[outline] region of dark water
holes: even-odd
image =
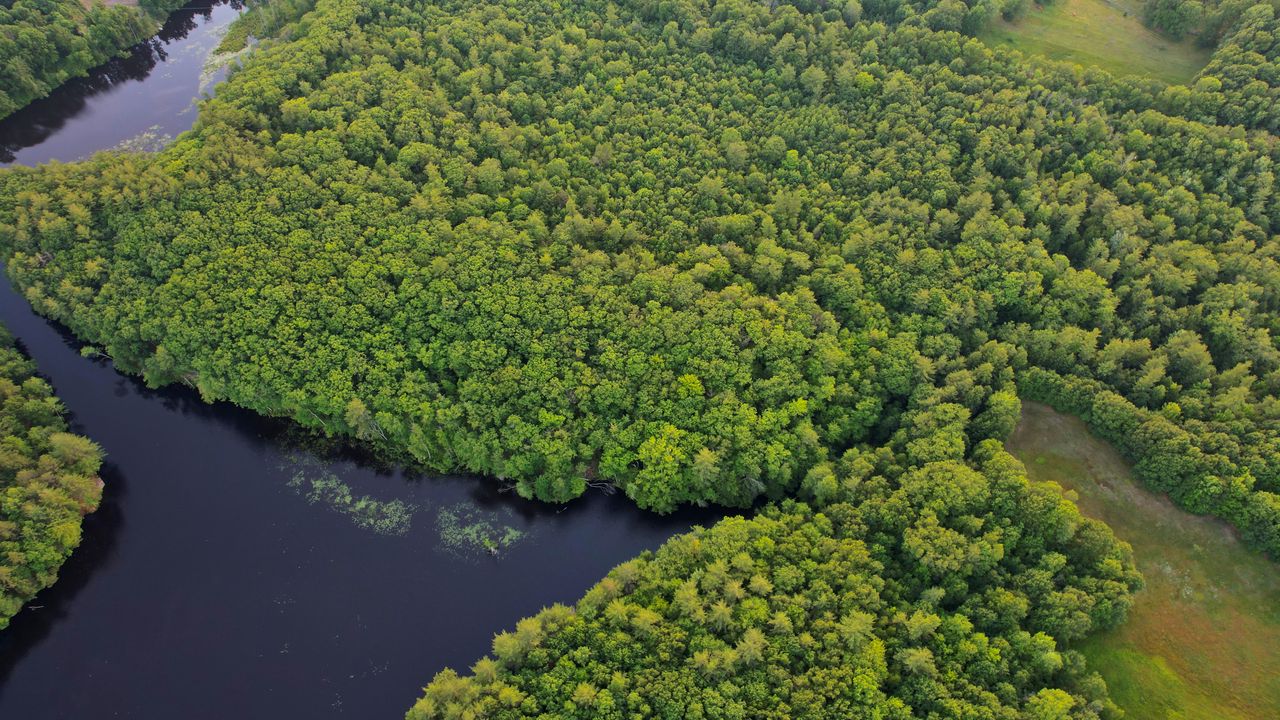
[[[243,8],[239,0],[197,0],[170,15],[159,34],[91,72],[88,76],[71,80],[48,96],[0,121],[0,164],[34,165],[52,160],[74,161],[94,152],[134,140],[143,133],[150,137],[175,136],[191,127],[196,116],[195,101],[200,93],[205,61],[220,40],[222,33]],[[205,78],[210,84],[224,75],[221,70]]]
[[[375,468],[353,452],[316,454],[287,425],[226,405],[207,405],[187,389],[152,391],[101,362],[82,358],[74,338],[34,314],[6,282],[0,280],[0,321],[14,333],[69,408],[75,430],[101,443],[107,454],[103,507],[86,519],[84,540],[54,585],[0,633],[0,718],[11,720],[78,718],[392,718],[401,716],[433,674],[448,665],[462,670],[488,650],[491,635],[552,602],[573,600],[614,565],[711,516],[691,513],[662,518],[636,510],[620,497],[590,496],[563,508],[522,502],[486,480],[422,478]],[[173,133],[189,127],[201,52],[187,45],[236,12],[227,5],[187,12],[167,26],[168,39],[73,87],[4,123],[4,138],[27,137],[19,162],[78,157],[158,125]],[[391,535],[364,528],[351,513],[290,484],[299,470],[306,479],[336,476],[353,495],[414,505],[406,532]],[[449,514],[522,530],[527,535],[494,558],[481,549],[449,546],[438,525]],[[27,121],[25,137],[14,126]]]

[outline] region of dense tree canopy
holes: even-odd
[[[1190,34],[1195,34],[1200,45],[1214,47],[1235,30],[1238,22],[1254,7],[1265,6],[1276,8],[1280,6],[1275,0],[1147,0],[1143,4],[1143,18],[1147,25],[1178,39]]]
[[[892,442],[916,462],[962,459],[981,439],[1004,436],[1016,415],[1016,379],[1030,368],[1086,382],[1162,428],[1143,449],[1174,442],[1162,484],[1193,511],[1217,513],[1244,528],[1258,547],[1280,550],[1280,352],[1275,341],[1280,295],[1274,138],[1160,111],[1158,97],[1133,83],[995,56],[976,40],[911,22],[883,25],[880,10],[744,2],[431,3],[321,1],[286,41],[257,54],[205,105],[195,130],[158,156],[103,155],[89,163],[10,171],[0,177],[0,238],[11,274],[33,304],[153,383],[188,382],[202,392],[329,432],[350,433],[437,470],[466,469],[507,479],[525,496],[564,501],[594,482],[616,485],[643,507],[664,511],[684,502],[745,505],[762,494],[781,498],[850,450]]]
[[[78,76],[152,34],[156,27],[156,18],[183,4],[183,0],[143,0],[138,8],[122,4],[83,3],[79,0],[13,0],[0,3],[0,118],[5,117],[33,100],[44,96],[70,78]]]
[[[1208,122],[1262,129],[1274,134],[1280,131],[1280,22],[1272,5],[1260,4],[1249,8],[1237,22],[1212,57],[1210,62],[1190,88],[1178,86],[1167,88],[1162,95],[1162,105],[1167,109],[1192,118]]]
[[[410,717],[853,717],[1108,718],[1106,692],[1068,645],[1122,618],[1137,580],[1125,547],[1049,489],[1029,486],[1020,466],[998,448],[1019,416],[1021,394],[1077,413],[1134,460],[1138,475],[1188,509],[1228,519],[1253,546],[1280,556],[1280,222],[1272,103],[1234,100],[1269,94],[1242,79],[1269,67],[1272,15],[1252,9],[1196,87],[1179,92],[1070,67],[1000,56],[961,32],[1011,4],[701,0],[319,1],[284,40],[253,54],[203,107],[195,129],[158,155],[121,154],[0,174],[0,255],[30,303],[153,384],[176,383],[329,433],[349,434],[425,467],[496,475],[527,497],[563,502],[596,483],[616,486],[645,509],[777,499],[751,520],[729,520],[620,567],[572,608],[555,607],[501,635],[470,677],[441,673]]]
[[[62,407],[46,382],[34,375],[34,365],[20,354],[7,332],[0,328],[0,630],[7,626],[11,617],[38,592],[55,581],[58,569],[81,540],[81,517],[97,508],[101,494],[97,473],[101,460],[101,450],[86,438],[68,433]]]
[[[920,718],[1066,719],[1114,716],[1103,685],[1063,643],[1121,620],[1137,583],[1129,553],[1102,524],[1087,519],[1052,489],[1028,486],[1022,467],[992,440],[975,450],[976,468],[948,460],[882,476],[871,457],[857,457],[838,470],[848,489],[819,511],[792,502],[675,538],[657,552],[620,565],[572,607],[554,606],[495,637],[492,656],[478,661],[467,678],[447,669],[437,675],[408,716],[411,720],[445,718]]]

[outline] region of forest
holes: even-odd
[[[19,352],[8,333],[0,327],[0,629],[4,629],[27,601],[56,580],[59,568],[81,541],[81,518],[98,507],[102,489],[97,473],[103,456],[98,446],[85,438],[69,433],[62,406],[47,383],[36,375],[34,365]]]
[[[902,22],[895,26],[732,1],[715,7],[584,5],[566,17],[552,8],[520,18],[502,6],[319,3],[297,39],[266,49],[205,105],[195,131],[158,156],[101,155],[90,163],[8,171],[1,180],[0,235],[11,274],[33,305],[155,385],[185,381],[203,393],[324,431],[350,433],[436,471],[461,469],[496,477],[530,497],[563,502],[592,485],[615,485],[643,507],[665,512],[685,502],[741,506],[831,482],[830,466],[850,450],[891,443],[908,449],[911,462],[962,458],[983,439],[1003,436],[1016,417],[1016,393],[1079,405],[1102,434],[1116,434],[1186,508],[1227,518],[1264,551],[1280,549],[1277,296],[1274,142],[1151,108],[1163,99],[1136,85],[998,58],[975,40]],[[916,437],[946,426],[945,443]]]
[[[1276,10],[1276,3],[1251,0],[1153,0],[1143,4],[1143,19],[1149,26],[1165,32],[1175,39],[1194,34],[1198,43],[1208,47],[1216,47],[1234,30],[1241,19],[1254,5],[1265,4]]]
[[[12,0],[0,4],[0,118],[7,116],[31,102],[45,96],[71,78],[84,75],[87,71],[153,34],[159,22],[170,11],[184,4],[184,0],[141,0],[135,5],[123,4],[83,3],[79,0]]]
[[[202,107],[194,129],[157,155],[104,153],[84,162],[0,173],[0,257],[31,305],[152,386],[175,384],[328,434],[352,437],[421,470],[483,474],[529,498],[565,503],[592,488],[617,489],[642,508],[666,513],[686,504],[760,508],[752,519],[730,519],[618,568],[572,608],[554,607],[500,636],[469,677],[439,674],[409,717],[657,716],[816,717],[839,705],[842,717],[1114,718],[1104,687],[1069,647],[1094,630],[1119,623],[1139,580],[1123,544],[1056,496],[1029,486],[1019,465],[999,449],[1029,398],[1077,415],[1134,463],[1135,475],[1188,511],[1226,520],[1255,551],[1280,559],[1280,203],[1276,202],[1278,21],[1271,4],[1226,4],[1214,58],[1191,86],[1172,86],[993,51],[969,35],[1006,8],[980,2],[673,0],[317,1],[281,41],[262,45]]]
[[[1192,87],[1172,86],[1163,91],[1160,106],[1173,112],[1214,124],[1265,130],[1273,135],[1280,131],[1280,50],[1278,46],[1276,12],[1268,4],[1250,7],[1235,25],[1214,54],[1209,65]]]

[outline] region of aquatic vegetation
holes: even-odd
[[[465,502],[438,509],[436,519],[436,529],[442,549],[461,557],[474,557],[482,555],[495,555],[528,537],[527,533],[514,526],[515,518],[511,509],[505,507],[493,510],[485,509],[470,503]]]
[[[163,132],[159,126],[152,126],[144,131],[117,144],[110,150],[126,152],[157,152],[172,142],[173,136]],[[96,353],[100,354],[100,350],[91,346],[87,346],[82,350],[89,357]]]
[[[198,94],[203,95],[208,94],[215,84],[221,81],[234,65],[243,60],[253,49],[254,44],[250,43],[238,49],[230,51],[224,51],[217,49],[207,55],[201,70],[198,89]]]
[[[391,535],[403,535],[410,530],[413,516],[418,510],[417,506],[398,499],[390,500],[380,500],[367,495],[355,495],[347,484],[331,471],[308,472],[304,470],[297,470],[287,484],[302,494],[311,503],[324,505],[348,517],[357,526],[380,534]]]

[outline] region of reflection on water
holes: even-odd
[[[161,134],[175,135],[189,128],[196,117],[192,109],[200,84],[200,75],[206,58],[216,46],[228,25],[243,8],[241,0],[196,0],[169,16],[158,34],[90,72],[87,76],[70,80],[48,96],[0,121],[0,164],[33,165],[51,160],[73,161],[101,149],[110,148],[151,127],[158,126]]]

